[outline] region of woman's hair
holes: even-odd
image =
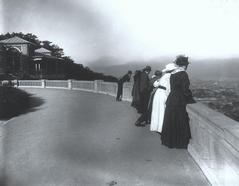
[[[179,66],[187,66],[189,64],[188,59],[189,58],[183,55],[180,55],[176,57],[175,64]]]
[[[175,70],[169,70],[165,71],[165,73],[170,73],[174,71]]]

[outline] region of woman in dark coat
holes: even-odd
[[[171,91],[167,99],[163,125],[162,132],[161,136],[162,144],[170,148],[187,148],[191,135],[189,123],[189,118],[186,109],[187,104],[195,103],[194,99],[193,99],[191,90],[189,88],[190,83],[189,80],[188,75],[186,72],[187,67],[189,63],[188,61],[188,57],[182,56],[178,56],[175,62],[179,67],[178,69],[171,74],[170,81]]]

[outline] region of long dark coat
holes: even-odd
[[[194,99],[193,99],[191,90],[189,88],[190,83],[189,80],[187,73],[185,71],[181,71],[171,75],[170,80],[171,91],[167,99],[163,126],[161,136],[162,144],[167,146],[170,148],[187,148],[191,135],[189,124],[189,119],[188,114],[186,110],[186,105],[191,103],[195,103]]]
[[[148,109],[148,104],[150,93],[150,80],[147,73],[144,71],[142,71],[140,75],[140,85],[139,89],[140,101],[140,113],[147,113]]]
[[[136,108],[138,110],[140,106],[140,73],[142,72],[138,71],[134,76],[134,78],[133,76],[134,82],[133,87],[131,95],[132,95],[132,101],[131,106]]]

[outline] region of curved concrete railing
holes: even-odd
[[[220,113],[216,112],[209,108],[204,105],[197,103],[197,104],[188,106],[188,111],[190,118],[190,124],[192,136],[188,150],[194,159],[198,164],[205,174],[212,185],[221,185],[230,186],[239,185],[239,123],[227,117]]]
[[[16,83],[16,86],[23,88],[52,88],[63,89],[76,90],[80,90],[98,93],[106,94],[110,95],[115,96],[117,92],[117,83],[115,83],[105,82],[101,80],[89,81],[66,80],[18,80],[18,83]]]
[[[219,185],[232,186],[239,185],[239,123],[199,103],[190,105],[187,108],[190,118],[190,124],[192,136],[188,149],[189,152],[202,170],[212,185]],[[106,82],[99,80],[94,81],[56,80],[41,80],[31,81],[26,80],[18,82],[19,87],[27,87],[50,88],[57,88],[79,90],[87,91],[106,94],[113,96],[116,96],[117,90],[117,84]],[[128,101],[132,101],[131,93],[132,87],[132,83],[125,83],[123,91],[123,100]]]

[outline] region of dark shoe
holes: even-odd
[[[145,124],[141,123],[143,122],[137,121],[136,120],[135,126],[140,127],[145,127]]]
[[[149,120],[145,122],[145,125],[150,125],[151,121],[150,122]]]
[[[141,127],[145,127],[145,125],[143,124],[138,124],[140,125],[136,125],[134,126]]]
[[[122,99],[120,98],[116,98],[116,101],[122,101]]]
[[[141,124],[141,122],[140,121],[136,121],[135,124],[135,126],[137,126]]]

